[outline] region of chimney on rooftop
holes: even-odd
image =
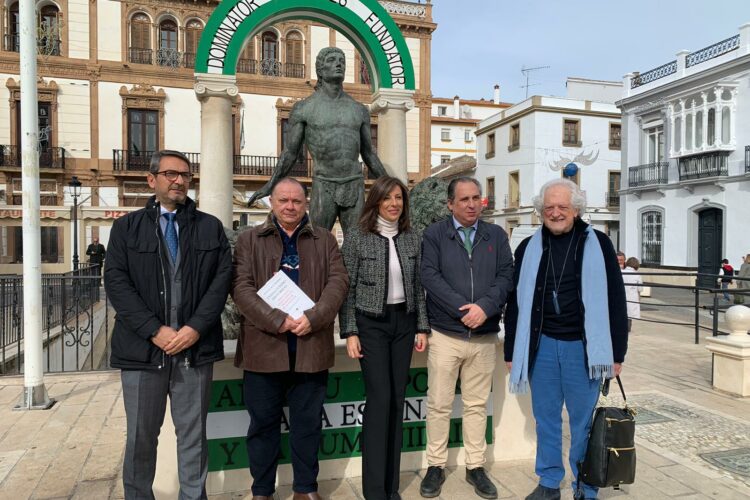
[[[457,94],[455,97],[454,95],[453,110],[453,118],[455,119],[459,119],[461,118],[460,113],[460,102],[459,97]]]
[[[495,84],[494,88],[493,99],[494,104],[499,104],[500,102],[500,88],[499,84]]]

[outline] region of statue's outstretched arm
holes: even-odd
[[[300,113],[296,105],[290,114],[286,144],[279,159],[272,175],[268,182],[251,196],[248,202],[248,207],[251,207],[256,201],[269,195],[278,181],[288,175],[296,161],[301,147],[304,140],[304,134],[305,122],[299,117]]]
[[[365,120],[364,119],[360,129],[360,153],[364,162],[369,168],[374,177],[377,178],[387,175],[385,168],[374,150],[371,138],[371,130],[370,115],[366,108],[363,107]]]

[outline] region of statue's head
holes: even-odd
[[[316,70],[317,80],[316,89],[321,85],[324,79],[339,79],[343,81],[345,69],[345,54],[339,47],[326,47],[319,52],[316,58]],[[336,68],[340,62],[342,64],[341,75],[337,74]]]

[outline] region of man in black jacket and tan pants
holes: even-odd
[[[223,359],[223,337],[220,317],[230,288],[232,273],[231,250],[220,221],[212,216],[198,211],[193,201],[186,196],[191,177],[189,160],[180,152],[164,150],[153,154],[147,179],[155,194],[145,207],[116,221],[111,233],[105,271],[105,287],[117,314],[112,339],[111,367],[122,369],[121,375],[127,424],[127,435],[123,469],[124,494],[126,499],[153,499],[152,486],[155,474],[158,436],[164,417],[168,395],[176,433],[180,499],[206,499],[207,453],[206,422],[214,362]]]

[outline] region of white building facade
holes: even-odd
[[[511,103],[504,103],[500,101],[500,85],[495,85],[492,100],[467,100],[456,96],[452,99],[448,98],[433,97],[431,111],[431,154],[430,161],[433,169],[454,159],[463,156],[476,157],[477,149],[476,137],[475,133],[479,122],[511,106]]]
[[[481,182],[488,204],[485,216],[492,219],[510,233],[518,225],[539,224],[540,220],[533,208],[532,201],[544,183],[553,179],[566,177],[577,183],[586,194],[588,207],[582,218],[610,236],[617,246],[619,227],[620,152],[620,112],[613,103],[613,95],[622,92],[620,83],[569,78],[567,85],[569,98],[533,96],[481,122],[477,131],[478,157],[475,177]],[[587,93],[610,102],[582,99]]]
[[[700,50],[678,52],[675,60],[644,73],[632,73],[625,76],[622,100],[617,103],[623,114],[621,217],[623,250],[627,255],[639,258],[645,267],[696,271],[711,274],[718,273],[721,259],[728,258],[733,266],[739,267],[741,257],[750,252],[747,210],[750,192],[750,24],[744,24],[736,35]]]

